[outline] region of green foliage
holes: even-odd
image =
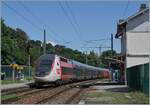
[[[109,64],[106,59],[105,61],[105,58],[114,58],[112,57],[119,55],[115,52],[117,51],[108,50],[107,51],[103,51],[103,52],[100,57],[101,61],[101,67],[109,67]]]
[[[111,57],[115,55],[117,55],[116,51],[108,50],[106,51],[104,51],[101,56],[101,57],[105,58],[103,57]]]
[[[13,45],[13,41],[10,37],[6,36],[3,36],[1,39],[1,53],[2,51],[1,56],[1,63],[4,64],[10,64],[13,59],[13,54],[14,56],[13,52],[14,48]]]
[[[6,95],[2,95],[1,98],[2,102],[4,100],[13,99],[11,98],[15,99],[13,98],[18,99],[20,98],[15,94],[8,94]]]
[[[17,29],[15,30],[9,27],[8,27],[4,24],[4,20],[1,20],[2,27],[1,46],[1,52],[2,58],[1,63],[4,64],[8,64],[12,63],[13,59],[14,60],[19,64],[24,64],[25,59],[24,58],[25,53],[24,49],[25,51],[24,47],[25,43],[28,39],[28,37],[25,32],[20,29]]]
[[[95,51],[91,51],[89,55],[88,56],[88,64],[95,66],[100,66],[99,63],[99,59],[97,54],[95,53],[93,52]]]

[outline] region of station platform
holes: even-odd
[[[14,89],[22,87],[28,87],[30,83],[33,83],[35,81],[26,81],[28,82],[19,83],[15,83],[3,85],[1,85],[1,91],[10,90],[10,89]]]

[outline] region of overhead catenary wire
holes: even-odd
[[[99,49],[99,57],[101,54],[101,50],[103,49],[107,49],[111,47],[107,46],[103,46],[101,45],[98,47],[93,46],[95,47],[86,47],[82,46],[81,48],[90,49],[88,48],[92,49],[90,48],[95,49]]]
[[[65,3],[67,7],[67,8],[69,11],[76,26],[77,27],[81,37],[82,37],[83,40],[83,34],[81,30],[80,26],[77,21],[75,16],[68,2],[66,1]]]
[[[41,24],[43,24],[43,22],[32,12],[31,12],[29,8],[22,3],[24,1],[21,1],[16,3],[19,3],[24,9],[25,10],[36,20]]]
[[[79,39],[79,40],[83,40],[78,31],[76,28],[76,27],[72,21],[69,15],[59,0],[58,3],[61,9],[69,22],[77,35],[78,35]]]
[[[31,24],[33,27],[42,32],[43,32],[43,29],[35,24],[23,15],[20,13],[15,9],[7,4],[8,3],[3,2],[7,7],[18,15],[19,16],[23,18],[21,19],[23,19],[27,22]]]
[[[102,38],[104,39],[98,39],[92,40],[88,40],[85,42],[97,41],[99,41],[110,40],[110,38]]]
[[[89,44],[90,43],[91,44],[98,45],[98,43],[91,41],[85,41],[85,44]]]
[[[93,48],[91,49],[95,48],[93,49],[98,48],[100,53],[102,48],[104,49],[109,48],[111,47],[107,46],[103,46],[103,43],[102,42],[110,40],[112,39],[109,38],[104,38],[100,39],[94,39],[96,40],[92,39],[94,40],[88,40],[84,42],[87,43],[86,45],[90,43],[92,44],[99,45],[97,46],[91,47],[83,46],[80,48],[87,48],[85,49]],[[100,42],[101,42],[101,44],[99,43],[99,44],[95,42]]]
[[[19,2],[26,11],[35,19],[41,24],[45,25],[44,26],[48,28],[48,30],[52,33],[51,36],[54,34],[54,35],[59,36],[59,40],[60,39],[64,42],[66,42],[62,37],[53,30],[46,24],[37,17],[34,13],[30,11],[30,9],[21,2]],[[57,39],[53,38],[55,41],[59,42]]]
[[[108,38],[103,38],[101,39],[97,39],[93,40],[95,39],[91,40],[86,40],[85,43],[89,44],[90,43],[91,44],[98,45],[102,46],[104,43],[105,42],[112,39]],[[99,42],[100,42],[100,43],[99,44]]]
[[[43,29],[35,24],[23,15],[20,13],[15,9],[7,4],[8,3],[2,2],[5,6],[7,6],[10,10],[14,11],[17,15],[21,17],[27,22],[33,26],[35,28],[41,32],[43,32]]]
[[[80,48],[100,48],[98,47],[83,47],[83,46]],[[102,48],[111,48],[108,46],[99,46]]]

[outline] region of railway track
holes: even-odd
[[[45,99],[41,101],[39,102],[41,103],[38,102],[37,104],[69,104],[73,102],[74,105],[75,103],[74,104],[75,101],[76,99],[79,95],[84,89],[81,89],[77,87],[73,88],[71,88],[57,93],[53,95],[49,98],[45,100]],[[78,99],[76,103],[79,101],[79,99]],[[73,101],[74,99],[74,102]]]
[[[88,85],[92,85],[97,81],[89,80],[91,81],[86,81],[73,84],[69,85],[66,86],[68,87],[61,87],[60,89],[56,89],[55,93],[53,93],[43,99],[41,99],[34,103],[35,104],[74,104],[79,102],[80,98],[81,97],[77,97],[82,95],[80,94],[84,95],[82,94],[88,89],[84,88],[90,86]]]
[[[2,100],[1,101],[2,104],[8,104],[15,101],[19,100],[19,99],[31,94],[35,93],[46,90],[44,89],[37,89],[23,88],[18,89],[20,88],[16,89],[13,91],[9,91],[5,93],[0,94],[4,97],[10,97],[10,98],[9,98]],[[9,96],[13,96],[15,97],[11,97]]]
[[[76,84],[73,85],[68,89],[65,88],[63,91],[63,89],[59,92],[57,92],[54,94],[50,96],[45,99],[44,99],[37,103],[35,104],[77,104],[80,100],[84,93],[88,90],[87,88],[91,85],[92,85],[97,81],[87,81],[83,82],[80,82]]]
[[[56,96],[60,95],[61,93],[64,93],[65,91],[68,91],[72,89],[71,87],[61,87],[59,90],[57,89],[57,91],[55,91],[55,93],[51,94],[43,99],[39,100],[39,101],[35,102],[35,104],[43,104],[45,103],[51,99],[55,98]],[[52,91],[54,91],[53,89]],[[56,90],[56,89],[55,89]]]
[[[61,103],[62,105],[62,103],[67,104],[65,103],[70,103],[74,102],[72,100],[76,98],[74,97],[78,97],[85,89],[83,88],[86,87],[95,83],[98,80],[87,80],[89,81],[84,81],[75,83],[67,84],[60,86],[56,87],[52,87],[44,89],[31,89],[30,91],[26,91],[19,93],[14,93],[18,95],[17,97],[21,97],[15,100],[15,98],[0,101],[3,103],[10,104],[43,104],[45,103],[52,104],[56,103],[57,104]]]
[[[6,95],[15,93],[25,91],[31,90],[27,87],[21,87],[19,88],[13,89],[3,90],[1,91],[1,95]]]

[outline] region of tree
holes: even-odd
[[[107,51],[103,51],[101,56],[100,57],[100,58],[102,62],[101,66],[102,64],[102,67],[109,67],[109,63],[104,59],[107,58],[111,58],[118,55],[116,52],[117,51],[108,50]]]
[[[1,40],[2,38],[1,43],[2,48],[1,46],[2,61],[1,59],[2,64],[10,64],[13,60],[14,58],[18,64],[24,64],[25,60],[25,55],[24,57],[25,53],[24,49],[25,47],[24,48],[25,44],[25,41],[27,41],[28,37],[25,32],[24,32],[20,29],[14,30],[16,29],[9,28],[11,27],[6,26],[3,19],[1,19],[2,26],[2,30],[1,35],[2,33]]]
[[[88,58],[88,64],[95,66],[99,66],[99,62],[98,55],[93,51],[91,51],[87,58]]]
[[[46,53],[50,53],[48,54],[52,53],[56,53],[54,51],[54,48],[51,43],[47,43],[49,44],[46,44]]]
[[[13,47],[13,41],[10,37],[6,36],[4,37],[2,37],[1,40],[2,40],[1,45],[1,63],[4,64],[10,64],[12,62],[14,54],[13,51],[14,50],[16,49]]]

